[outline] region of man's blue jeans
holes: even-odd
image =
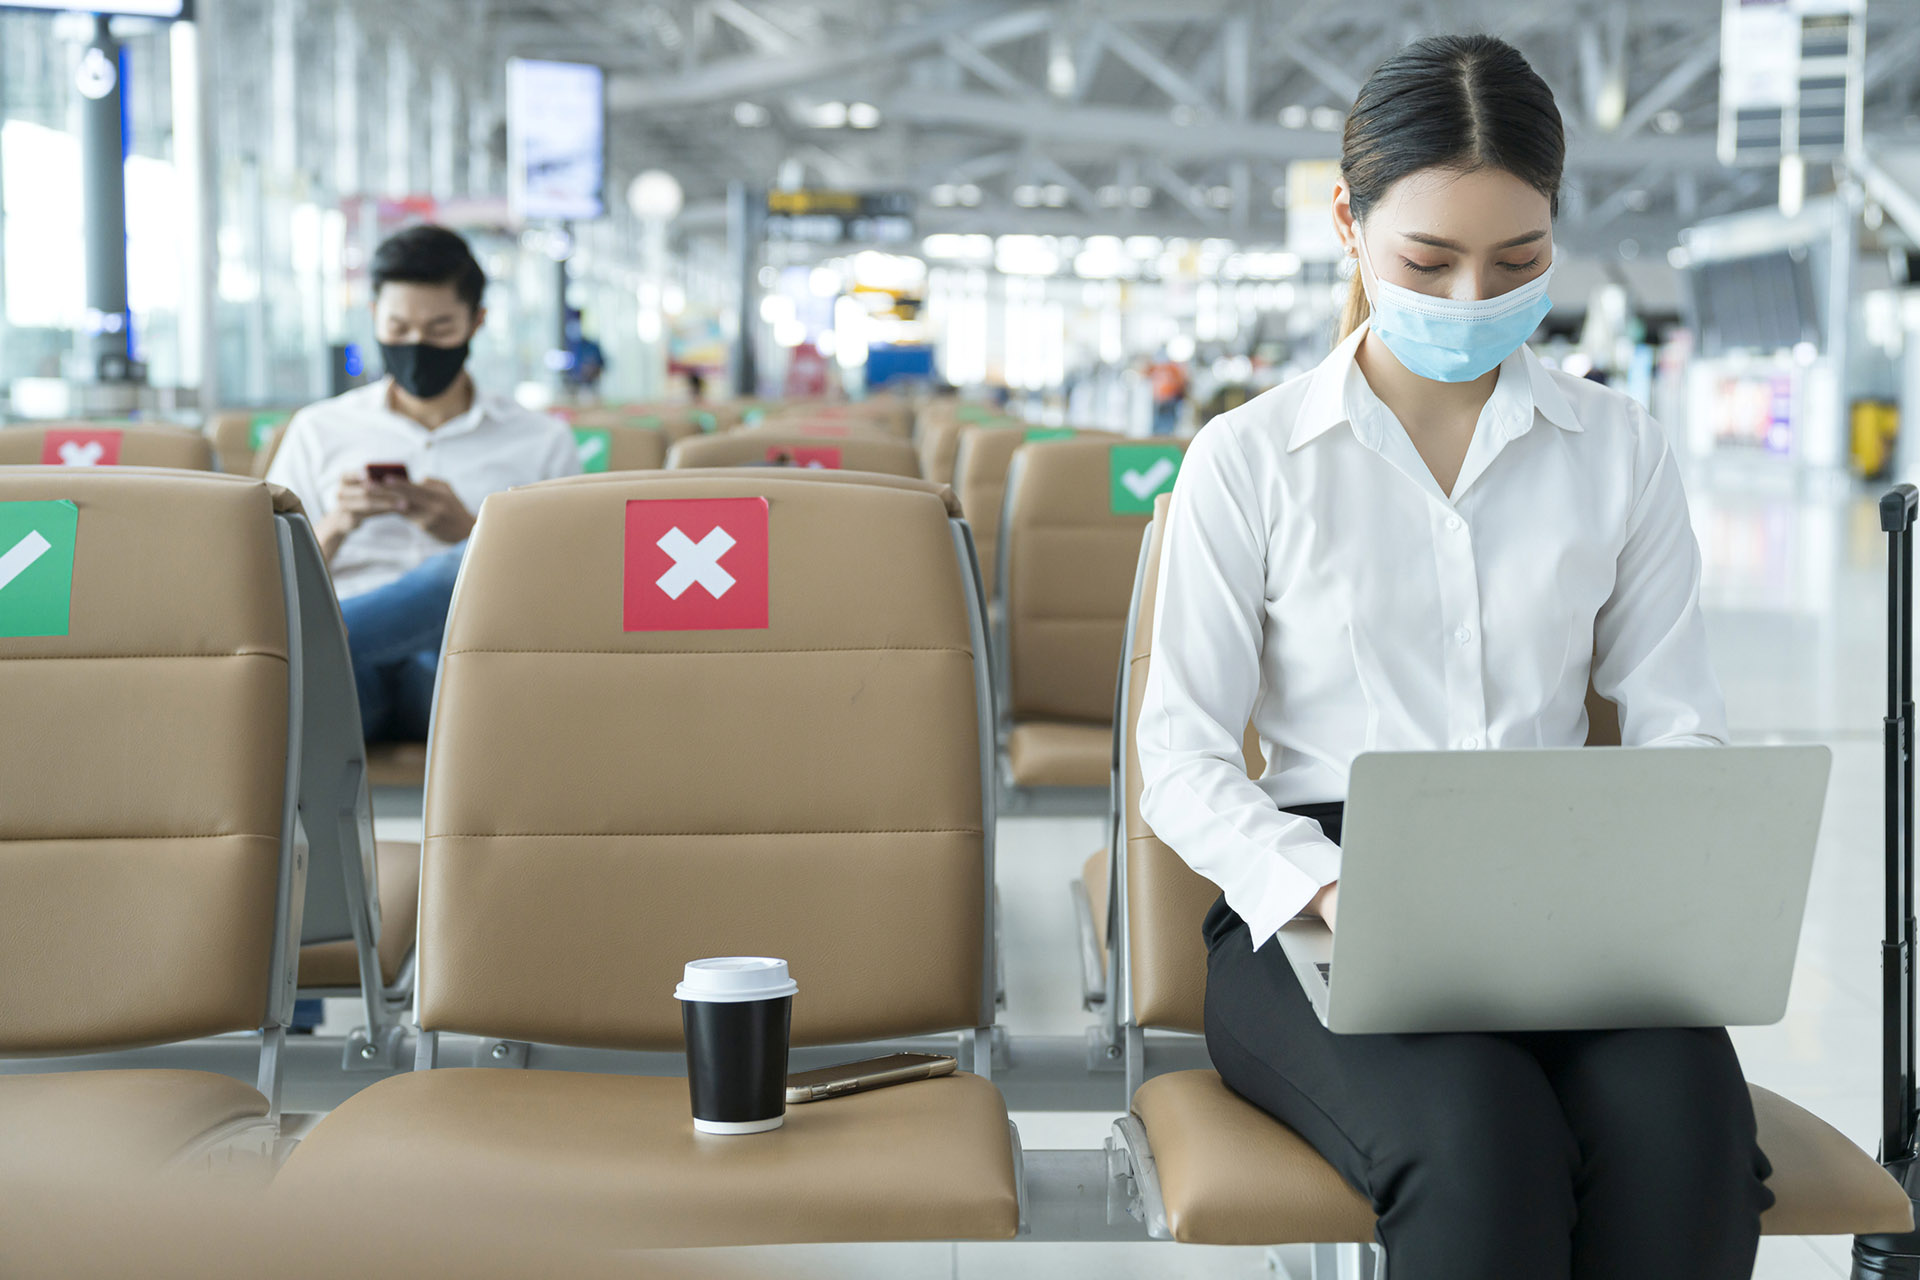
[[[466,545],[464,541],[434,555],[394,582],[340,602],[347,634],[364,735],[368,741],[424,741],[427,734],[439,653],[455,582]],[[321,1023],[324,1007],[319,999],[297,1000],[291,1026],[296,1029],[312,1029]]]
[[[396,581],[340,602],[347,633],[364,733],[368,741],[425,741],[439,654],[455,582],[466,546],[464,541],[434,555]]]

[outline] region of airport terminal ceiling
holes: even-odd
[[[1714,156],[1721,55],[1720,0],[1362,1],[1326,4],[1087,0],[1078,3],[683,0],[609,6],[585,0],[488,0],[485,22],[464,27],[496,60],[513,54],[594,61],[607,69],[614,174],[659,166],[674,170],[688,191],[687,226],[720,219],[728,180],[776,181],[784,164],[812,187],[901,189],[918,196],[921,232],[1207,235],[1269,240],[1281,231],[1287,162],[1337,156],[1340,121],[1361,81],[1386,54],[1420,32],[1488,28],[1516,42],[1556,90],[1570,131],[1570,163],[1560,230],[1569,247],[1612,250],[1624,239],[1661,250],[1699,219],[1771,201],[1773,166],[1722,168]],[[1867,7],[1866,125],[1870,140],[1920,142],[1920,6],[1884,1]],[[368,10],[368,23],[402,19],[429,31],[472,4]],[[1811,191],[1828,181],[1812,164]]]

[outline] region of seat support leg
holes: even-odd
[[[1920,1280],[1920,1227],[1911,1232],[1856,1237],[1852,1253],[1851,1280]],[[1916,1208],[1916,1222],[1920,1222],[1920,1158],[1889,1162],[1886,1170],[1900,1181]]]

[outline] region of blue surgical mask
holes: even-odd
[[[1356,235],[1370,307],[1369,325],[1407,370],[1431,380],[1453,383],[1473,381],[1498,366],[1531,336],[1552,306],[1547,293],[1554,263],[1532,280],[1498,297],[1467,301],[1433,296],[1380,280],[1371,267],[1363,238]]]

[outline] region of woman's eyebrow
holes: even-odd
[[[1404,233],[1404,238],[1426,245],[1458,252],[1465,252],[1465,246],[1446,239],[1421,233]],[[1537,230],[1510,239],[1493,246],[1496,251],[1512,248],[1539,241],[1548,234],[1543,230]]]

